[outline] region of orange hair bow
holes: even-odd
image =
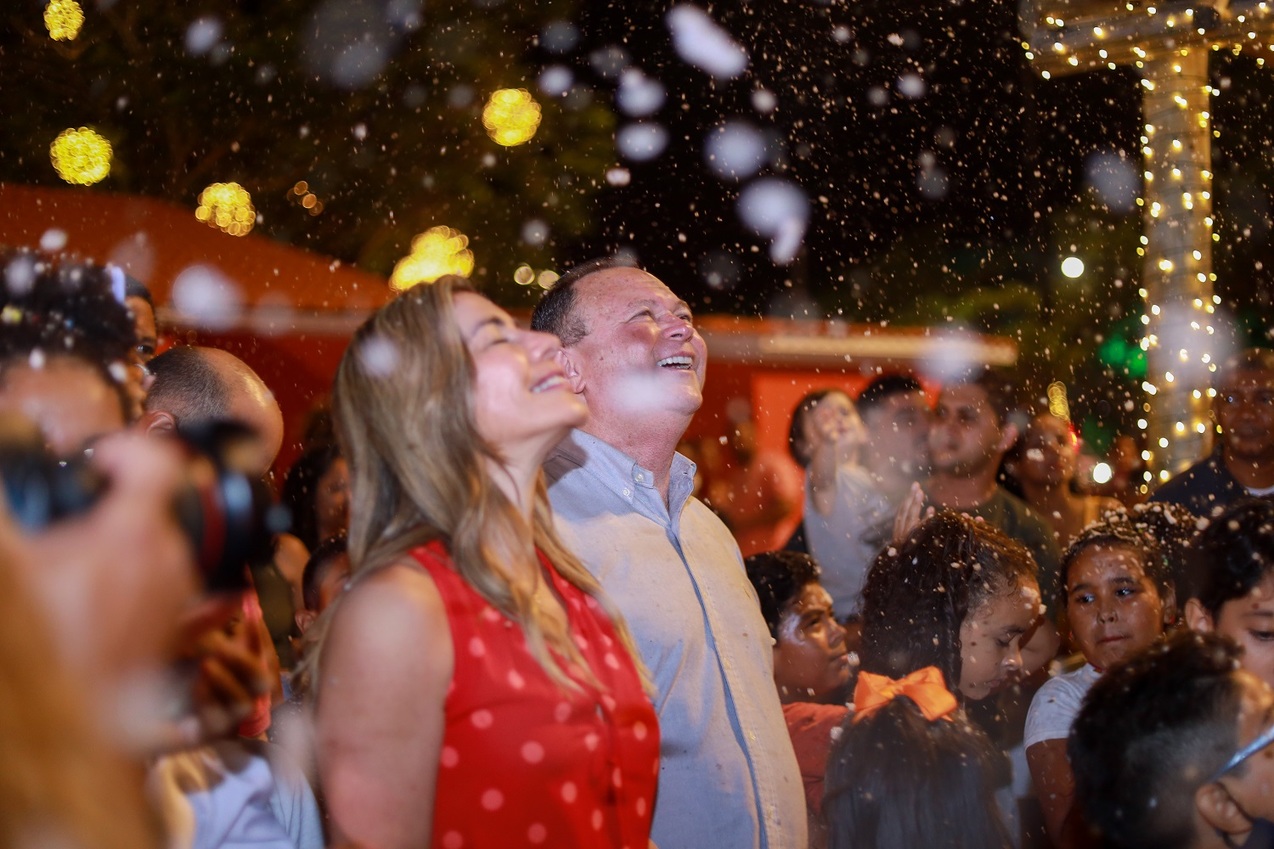
[[[950,719],[949,715],[957,709],[958,703],[956,697],[946,688],[941,671],[936,666],[929,666],[896,680],[883,675],[860,672],[854,692],[854,704],[855,710],[852,722],[856,723],[901,695],[913,701],[927,720],[934,721],[940,718]]]

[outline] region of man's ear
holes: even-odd
[[[294,613],[294,619],[299,632],[304,635],[308,629],[317,618],[317,614],[311,610],[302,608]]]
[[[579,368],[577,358],[573,348],[563,348],[558,351],[557,356],[558,363],[563,369],[572,391],[578,394],[582,394],[585,387],[585,382]]]
[[[997,453],[1002,455],[1010,449],[1018,439],[1020,432],[1018,427],[1014,424],[1006,421],[1002,427],[1001,436],[997,446]]]
[[[1190,598],[1186,603],[1184,609],[1184,618],[1187,626],[1193,631],[1200,633],[1208,633],[1213,631],[1215,627],[1212,617],[1197,598]]]
[[[137,421],[134,426],[138,432],[146,436],[167,437],[174,437],[177,432],[177,423],[173,415],[167,412],[157,410],[144,413]]]
[[[1197,789],[1194,795],[1196,813],[1209,827],[1228,837],[1227,845],[1240,845],[1253,828],[1252,822],[1243,812],[1228,790],[1219,782],[1210,782]]]

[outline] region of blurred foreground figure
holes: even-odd
[[[1182,504],[1199,516],[1208,517],[1244,496],[1268,497],[1274,494],[1274,349],[1251,348],[1227,360],[1217,372],[1214,382],[1216,393],[1213,403],[1213,415],[1222,432],[1212,454],[1169,480],[1152,495],[1152,501],[1167,501]]]
[[[540,467],[549,450],[588,413],[563,376],[556,337],[519,328],[505,312],[470,289],[460,277],[412,288],[376,313],[356,333],[338,371],[334,399],[339,431],[353,472],[349,555],[354,575],[347,590],[318,622],[313,656],[318,765],[336,839],[379,849],[462,846],[646,847],[655,803],[659,731],[623,621],[609,615],[596,582],[556,536]]]
[[[1215,635],[1179,632],[1165,643],[1112,668],[1092,686],[1075,723],[1067,749],[1075,778],[1076,798],[1083,816],[1103,845],[1115,849],[1266,849],[1274,845],[1274,795],[1269,791],[1274,777],[1274,692],[1263,682],[1240,667],[1234,644]]]
[[[551,453],[545,467],[557,523],[566,541],[624,612],[657,689],[656,701],[664,747],[652,839],[663,849],[682,847],[806,847],[807,833],[802,783],[772,679],[773,658],[768,634],[734,540],[720,519],[692,495],[694,467],[675,449],[701,402],[707,352],[687,305],[653,275],[604,259],[565,272],[537,305],[531,324],[561,337],[566,381],[587,405],[587,413]]]
[[[854,711],[845,723],[829,758],[824,806],[830,849],[1008,849],[1012,844],[998,814],[994,791],[997,781],[997,754],[982,731],[967,721],[937,667],[925,667],[900,679],[861,672],[854,694]]]
[[[182,612],[193,602],[198,588],[188,543],[172,518],[171,502],[181,474],[176,450],[118,436],[100,441],[93,462],[107,477],[109,488],[92,509],[79,517],[61,520],[40,533],[19,533],[6,514],[0,515],[0,680],[0,846],[156,847],[165,843],[143,797],[144,757],[158,741],[168,739],[165,689],[157,686],[178,643]],[[20,424],[6,417],[0,425],[6,440]]]

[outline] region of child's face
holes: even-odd
[[[1242,667],[1274,688],[1274,574],[1262,580],[1247,595],[1224,603],[1220,608],[1213,629],[1217,632],[1235,641],[1243,650],[1241,659]]]
[[[959,690],[968,699],[981,700],[998,691],[1016,677],[1022,667],[1021,645],[1024,638],[1034,627],[1040,616],[1040,594],[1033,579],[1029,584],[1019,586],[1011,592],[993,597],[968,613],[960,626],[961,660]]]
[[[1164,633],[1165,609],[1171,607],[1171,599],[1163,599],[1153,581],[1145,574],[1140,552],[1128,546],[1097,544],[1082,550],[1072,561],[1067,574],[1066,613],[1073,639],[1090,664],[1104,670],[1151,645]]]
[[[834,694],[848,682],[849,662],[844,630],[834,618],[831,598],[819,582],[807,584],[798,596],[782,613],[774,653],[774,677],[783,703],[798,701],[819,702]]]
[[[1274,820],[1274,744],[1259,750],[1221,780],[1246,817]],[[1236,673],[1244,679],[1244,689],[1238,720],[1237,747],[1241,748],[1254,740],[1274,723],[1274,694],[1269,687],[1245,671]]]

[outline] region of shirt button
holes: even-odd
[[[629,488],[624,488],[622,492],[625,497],[631,497],[632,493],[632,492]]]
[[[639,483],[644,482],[644,473],[639,472],[634,475],[635,481]]]

